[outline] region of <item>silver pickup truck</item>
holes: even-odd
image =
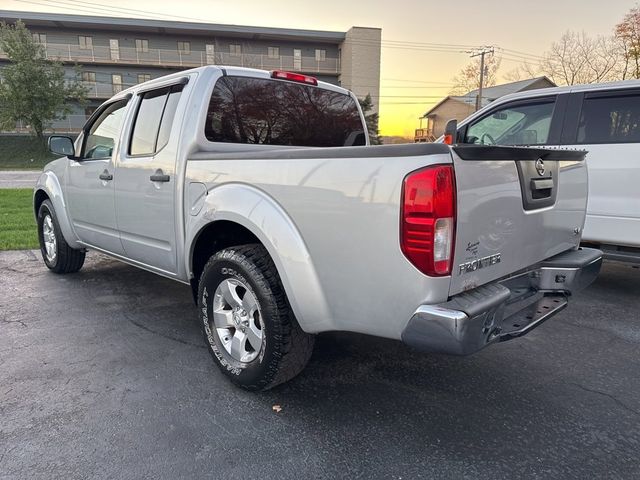
[[[587,198],[587,175],[582,152],[523,148],[433,144],[369,146],[366,126],[356,98],[346,90],[300,74],[208,66],[175,74],[133,87],[114,96],[94,113],[74,143],[69,137],[51,136],[50,149],[65,156],[46,165],[34,191],[34,204],[42,254],[47,267],[58,274],[80,270],[87,249],[100,251],[124,262],[191,285],[207,345],[216,363],[234,383],[250,390],[264,390],[292,378],[303,369],[312,352],[315,333],[330,331],[351,331],[395,339],[425,351],[467,355],[491,344],[523,335],[565,307],[569,296],[595,280],[601,265],[601,251],[579,248]]]

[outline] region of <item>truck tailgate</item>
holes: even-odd
[[[474,288],[536,264],[554,255],[578,246],[584,222],[588,191],[587,171],[584,159],[585,152],[522,147],[504,147],[465,145],[452,148],[457,194],[457,222],[454,259],[450,289],[450,296]]]

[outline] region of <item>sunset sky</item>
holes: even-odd
[[[452,78],[470,59],[462,51],[473,45],[494,45],[510,52],[503,52],[501,74],[518,66],[520,57],[540,55],[568,29],[585,32],[591,35],[608,34],[635,3],[621,0],[538,0],[534,2],[507,2],[503,0],[411,1],[349,0],[325,0],[321,2],[298,0],[223,0],[147,1],[111,0],[107,3],[96,0],[0,0],[0,9],[40,11],[84,14],[145,17],[144,11],[154,14],[173,15],[176,20],[345,31],[352,25],[381,27],[383,40],[381,77],[380,134],[410,136],[418,125],[418,117],[450,91]],[[142,10],[140,12],[115,12],[117,8]],[[110,6],[100,11],[90,3]],[[408,50],[407,42],[421,43]],[[428,44],[446,44],[447,47],[425,46]]]

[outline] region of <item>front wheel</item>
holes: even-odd
[[[52,204],[50,200],[44,200],[38,211],[37,219],[38,233],[40,248],[43,259],[47,267],[54,272],[59,274],[78,272],[83,265],[85,258],[85,251],[73,249],[68,245],[63,236]]]
[[[255,244],[227,248],[213,255],[206,265],[200,279],[198,299],[200,321],[203,327],[205,339],[216,364],[235,384],[249,390],[266,390],[291,379],[303,370],[313,351],[314,337],[302,331],[290,307],[274,264],[264,247]]]

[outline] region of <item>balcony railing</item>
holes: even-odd
[[[142,65],[191,68],[207,65],[224,65],[257,68],[269,70],[276,69],[314,73],[336,74],[340,72],[339,60],[335,58],[327,58],[323,60],[318,60],[314,57],[300,56],[289,56],[283,55],[272,57],[266,54],[257,54],[245,53],[236,55],[223,52],[208,53],[204,51],[193,50],[188,53],[179,50],[157,49],[139,50],[134,47],[126,47],[112,48],[108,46],[95,46],[83,50],[79,45],[47,43],[44,47],[47,58],[65,62],[110,64],[117,65]],[[7,58],[6,54],[0,50],[0,58]]]
[[[50,126],[45,129],[45,133],[79,133],[89,117],[83,114],[72,114],[63,119],[53,121]],[[14,129],[3,129],[2,133],[32,133],[32,129],[26,123],[19,121]]]
[[[107,99],[116,94],[134,85],[129,83],[115,84],[111,83],[97,82],[81,81],[80,83],[86,88],[86,98]]]
[[[435,141],[437,137],[436,137],[431,129],[425,128],[418,128],[420,129],[415,129],[414,142],[417,143],[431,142]]]

